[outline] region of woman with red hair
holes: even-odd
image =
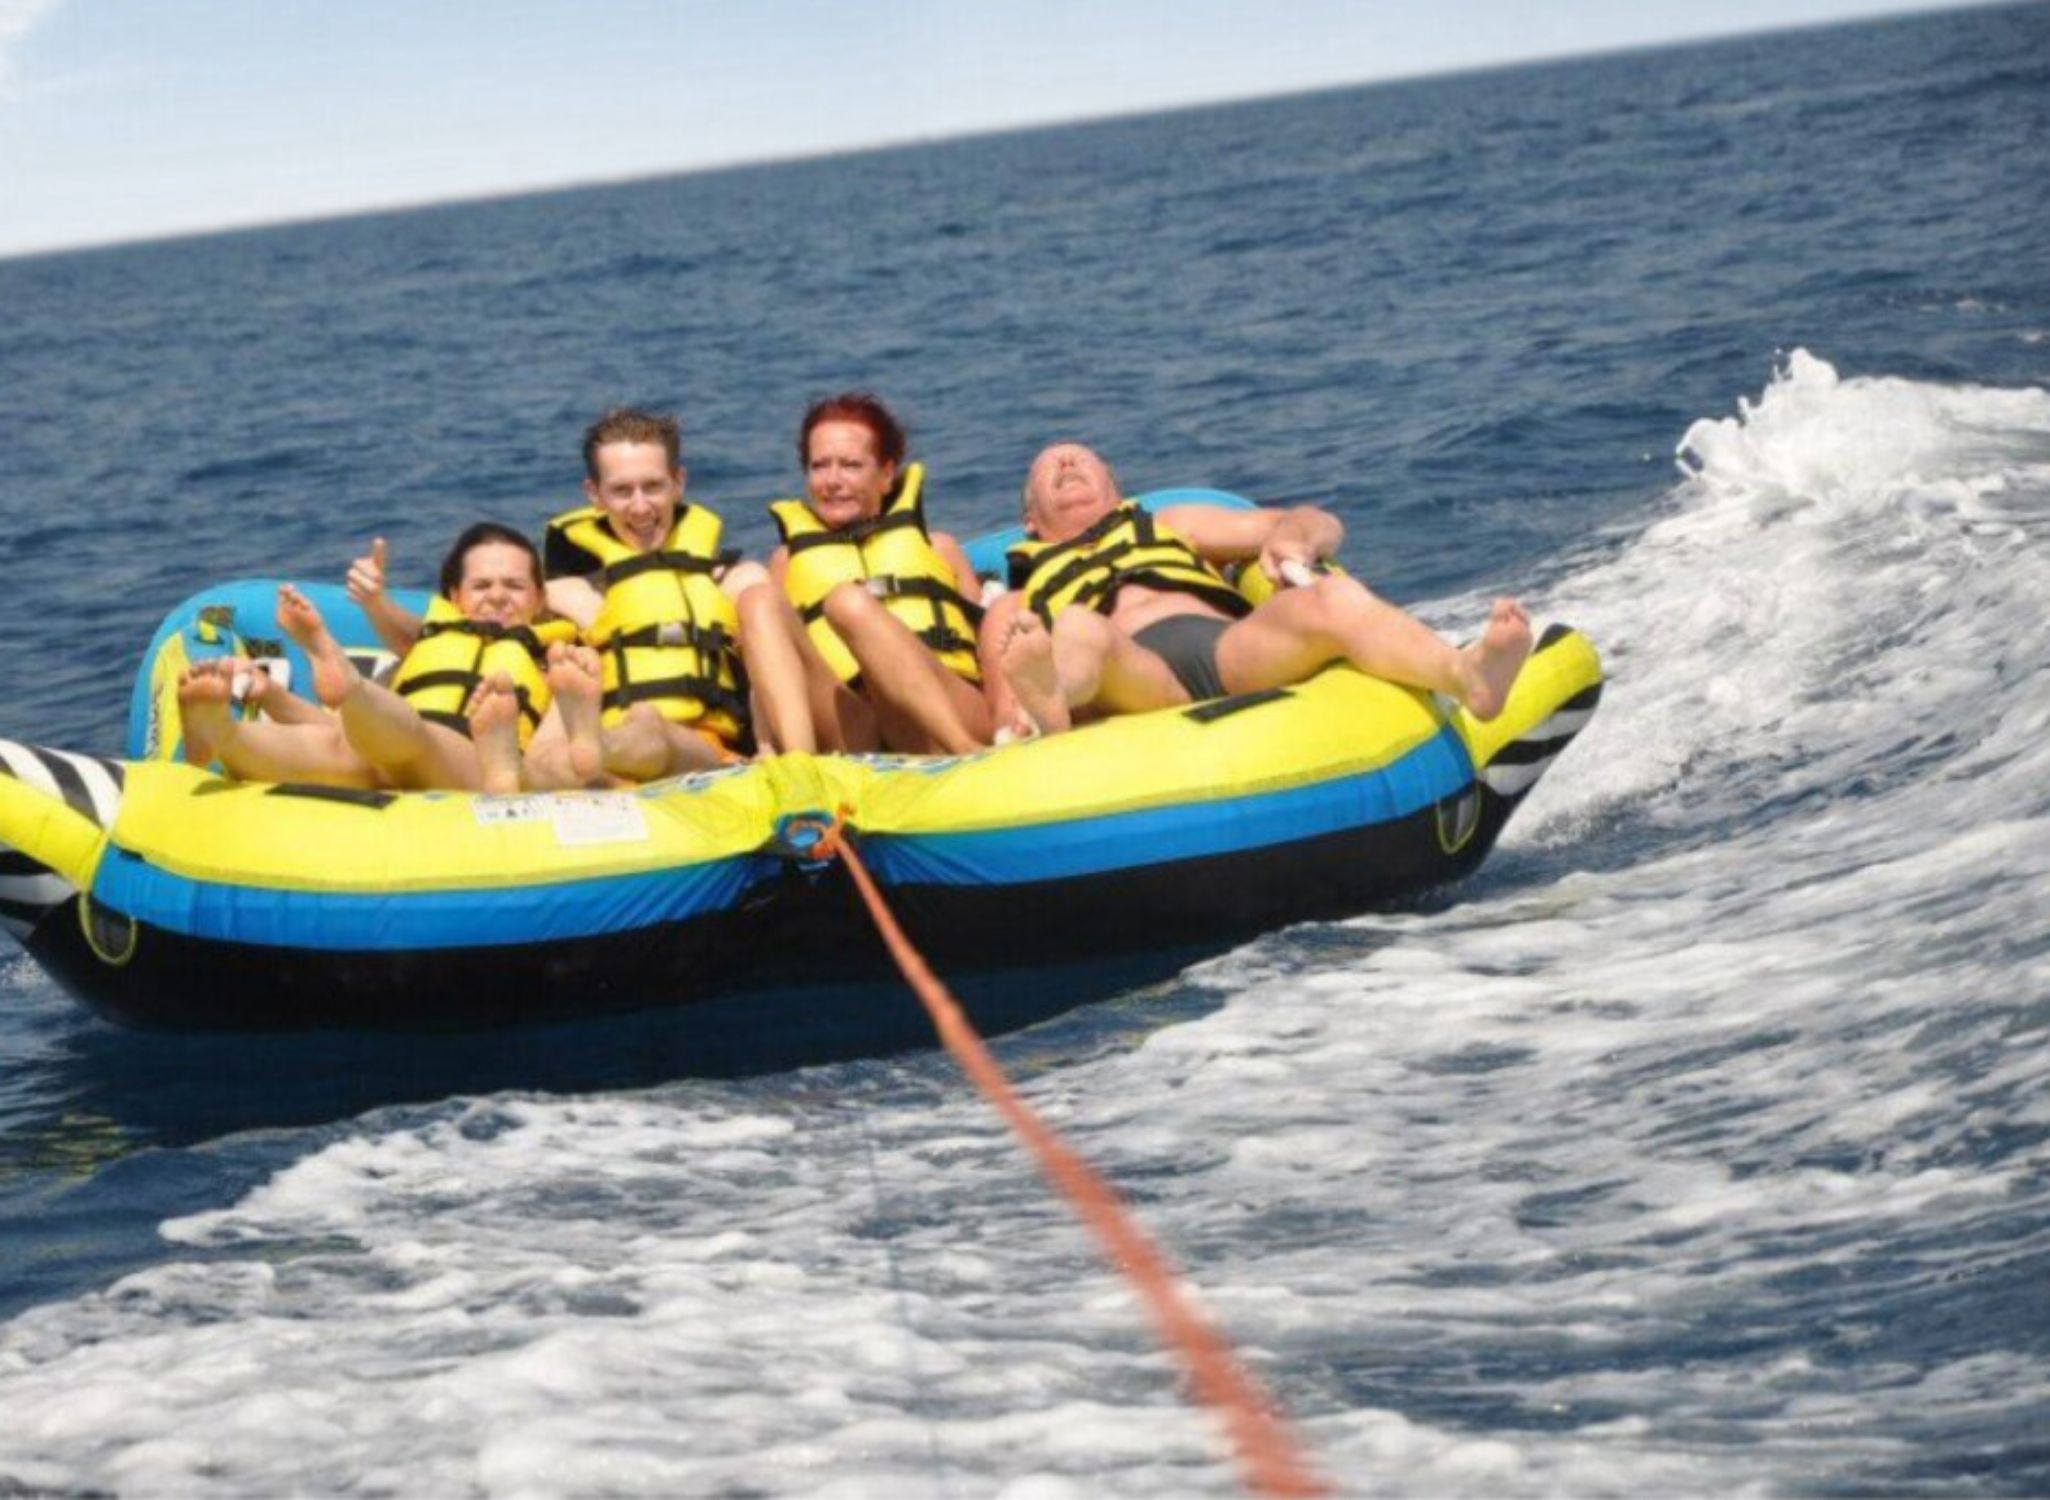
[[[806,498],[775,501],[769,506],[783,538],[769,565],[801,619],[813,714],[823,745],[836,749],[961,754],[989,744],[992,725],[976,655],[980,584],[962,548],[952,536],[927,529],[923,508],[923,466],[907,462],[905,429],[880,399],[865,392],[846,392],[814,402],[803,418],[796,445],[806,479]]]

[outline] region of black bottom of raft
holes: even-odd
[[[930,1046],[933,1034],[915,1000],[877,983],[892,971],[844,868],[790,866],[729,912],[622,933],[539,944],[427,950],[343,952],[285,949],[183,937],[95,908],[96,942],[87,942],[77,899],[56,908],[28,939],[27,949],[65,987],[111,1018],[135,1026],[188,1030],[281,1031],[312,1028],[447,1031],[599,1016],[657,1007],[681,1007],[697,1021],[706,1068],[726,1073]],[[1280,845],[1061,880],[1001,886],[900,885],[884,895],[906,930],[990,1033],[1033,1023],[1156,977],[1288,922],[1340,918],[1404,902],[1470,873],[1492,846],[1515,803],[1478,786],[1460,798],[1394,822]]]

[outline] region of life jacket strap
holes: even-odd
[[[447,686],[474,688],[481,680],[476,674],[454,671],[446,671],[425,674],[410,680],[405,687],[408,695],[417,690]],[[467,717],[459,711],[431,709],[416,709],[424,720],[456,730],[466,735],[470,733]],[[531,726],[538,726],[543,714],[535,708],[528,686],[521,684],[515,686],[515,695],[521,717]]]
[[[1094,610],[1101,601],[1114,594],[1121,580],[1117,577],[1116,562],[1141,545],[1137,538],[1115,544],[1099,551],[1079,553],[1060,565],[1042,586],[1031,591],[1036,601],[1034,609],[1050,626],[1051,613],[1048,601],[1059,597],[1077,580],[1100,570],[1103,576],[1080,588],[1072,602]]]
[[[481,680],[479,674],[473,671],[451,668],[416,674],[404,679],[401,690],[402,696],[410,696],[414,693],[446,687],[472,687]]]
[[[708,556],[688,552],[661,550],[635,555],[606,565],[602,572],[603,584],[608,587],[649,572],[662,571],[710,575],[739,561],[741,554],[738,549],[725,549]]]
[[[950,604],[960,609],[971,626],[979,626],[984,614],[983,607],[966,599],[953,585],[937,579],[915,576],[873,575],[859,582],[866,592],[880,601],[896,598],[921,598],[940,605]],[[825,617],[825,601],[821,599],[798,608],[800,619],[807,625]]]
[[[892,597],[920,598],[940,604],[950,604],[960,609],[971,626],[979,626],[984,613],[981,605],[966,598],[953,584],[937,578],[918,576],[873,575],[865,582],[869,592],[880,599]]]
[[[442,710],[421,710],[420,715],[424,721],[446,728],[467,738],[472,738],[471,727],[466,717],[457,712]]]
[[[608,648],[639,648],[643,647],[692,648],[706,654],[721,654],[737,649],[736,637],[722,625],[702,626],[687,622],[665,622],[620,633],[610,638]]]
[[[688,698],[698,701],[707,713],[725,713],[735,724],[745,724],[748,719],[747,703],[742,696],[714,679],[699,675],[681,675],[671,677],[628,682],[603,693],[602,707],[606,709],[624,709],[638,702],[659,698]]]
[[[474,639],[485,645],[508,641],[518,644],[537,662],[544,660],[547,648],[535,631],[527,625],[505,625],[493,622],[462,619],[429,621],[422,624],[419,639],[424,640],[444,635],[458,635]]]
[[[885,532],[906,529],[922,529],[922,517],[917,506],[894,512],[886,511],[876,516],[835,529],[805,532],[784,542],[792,554],[823,546],[859,546],[874,536]]]
[[[934,653],[942,655],[955,651],[966,652],[972,657],[976,651],[978,643],[975,637],[962,634],[943,625],[935,625],[916,632],[917,638]],[[979,680],[979,671],[974,680]]]

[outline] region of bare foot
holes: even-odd
[[[500,671],[480,682],[468,704],[468,719],[480,766],[482,789],[488,793],[507,795],[522,790],[522,754],[518,736],[520,705],[510,676]]]
[[[579,785],[603,784],[604,777],[601,723],[602,675],[600,658],[594,649],[570,643],[556,643],[548,649],[547,679],[567,736],[570,767]]]
[[[233,689],[232,669],[226,661],[214,660],[195,664],[180,676],[177,689],[184,734],[184,753],[188,763],[202,767],[209,766],[238,730],[230,708]]]
[[[1057,733],[1072,728],[1071,710],[1061,689],[1053,653],[1052,638],[1036,615],[1021,610],[1009,627],[999,649],[1001,667],[1024,713],[1041,732]]]
[[[1500,715],[1520,668],[1532,650],[1532,633],[1528,614],[1517,602],[1504,598],[1496,601],[1480,640],[1462,648],[1462,703],[1477,720],[1488,721]]]
[[[316,606],[289,583],[279,585],[275,616],[281,629],[300,647],[311,664],[315,693],[321,703],[331,708],[339,707],[362,682],[361,675],[328,630]]]

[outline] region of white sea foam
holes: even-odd
[[[1580,745],[1543,783],[1511,838],[1542,837],[1562,819],[1570,832],[1601,807],[1654,801],[1677,819],[1700,820],[1705,799],[1750,805],[1762,792],[1784,795],[1827,785],[1859,760],[1884,761],[1908,740],[2039,724],[2050,707],[2032,624],[2034,605],[2050,587],[2050,562],[2039,542],[2050,534],[2050,394],[1841,377],[1825,362],[1796,349],[1757,403],[1743,402],[1736,417],[1695,422],[1678,447],[1685,480],[1671,496],[1671,510],[1612,562],[1583,572],[1539,604],[1542,613],[1572,619],[1602,645],[1611,676],[1607,700]]]
[[[1538,789],[1493,878],[1458,906],[1273,936],[1194,973],[1219,1009],[1030,1079],[1030,1097],[1125,1188],[1350,1494],[1773,1493],[1899,1471],[1928,1421],[2024,1424],[2050,1388],[2043,1357],[1989,1318],[1975,1345],[1917,1362],[1872,1354],[1893,1321],[2049,1252],[2041,1131],[2050,1090],[2042,916],[2050,901],[2050,680],[2029,637],[2050,586],[2050,396],[1842,377],[1798,352],[1756,402],[1687,434],[1684,477],[1644,533],[1537,604],[1590,630],[1615,672],[1595,725]],[[1134,1304],[977,1101],[927,1064],[577,1101],[495,1098],[333,1142],[227,1207],[164,1225],[178,1259],[0,1327],[0,1478],[137,1495],[342,1492],[1069,1496],[1230,1493],[1216,1430],[1186,1407]]]

